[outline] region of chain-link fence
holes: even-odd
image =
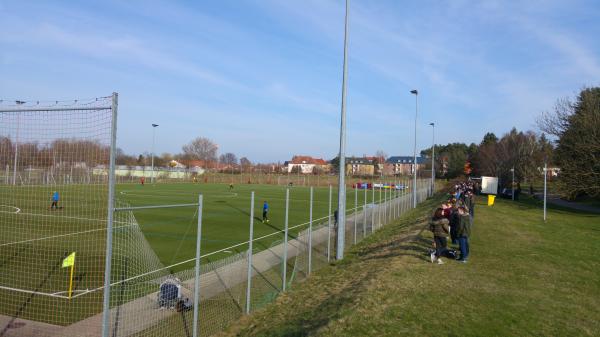
[[[202,254],[203,195],[193,204],[131,206],[115,197],[116,94],[111,97],[72,102],[0,104],[0,179],[0,336],[211,336],[241,316],[271,303],[279,294],[328,264],[335,256],[337,225],[334,189],[335,177],[301,176],[291,184],[307,186],[307,202],[291,204],[290,188],[286,189],[285,205],[281,211],[285,216],[283,228],[261,236],[254,236],[255,221],[261,221],[255,215],[254,192],[249,196],[248,240]],[[431,180],[421,178],[414,187],[411,181],[389,177],[378,183],[362,184],[359,178],[350,182],[344,230],[346,250],[413,207],[413,192],[421,202],[431,194]],[[186,219],[194,230],[187,234],[196,242],[195,255],[179,260],[163,261],[150,243],[134,214],[165,208],[177,208],[177,214]],[[327,214],[313,212],[316,203],[313,186],[330,186],[327,201],[319,200],[321,209],[327,203]],[[289,185],[290,176],[252,177],[251,183]],[[306,212],[309,221],[291,224],[289,213]],[[154,221],[169,225],[171,213],[151,213]]]

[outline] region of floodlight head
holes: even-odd
[[[152,125],[153,127],[157,127],[160,125],[156,124],[153,123]]]
[[[411,90],[410,93],[413,94],[418,95],[418,90],[414,89],[416,90]]]
[[[428,124],[431,126],[435,126],[435,124],[436,123],[432,122]]]

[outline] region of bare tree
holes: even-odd
[[[228,165],[236,165],[238,161],[236,155],[233,153],[227,152],[229,153],[222,154],[219,158],[220,163]]]
[[[384,163],[387,157],[387,154],[382,150],[377,150],[375,156],[378,161],[378,163]]]
[[[560,138],[564,132],[569,128],[569,118],[573,113],[575,107],[569,98],[558,99],[552,112],[544,112],[537,118],[536,123],[538,127],[541,131],[553,136]]]
[[[247,158],[246,157],[242,157],[241,159],[240,157],[240,164],[243,170],[245,171],[249,170],[247,169],[252,166],[252,165],[251,161]]]
[[[211,163],[216,161],[217,157],[218,145],[209,139],[204,137],[198,137],[182,147],[182,150],[186,159],[191,160],[198,160],[203,161],[205,166],[208,167]]]

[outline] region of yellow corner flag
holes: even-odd
[[[73,252],[63,260],[62,265],[63,268],[73,266],[75,261],[75,252]]]
[[[74,267],[75,261],[75,252],[73,252],[63,260],[62,265],[63,268],[67,267],[71,267],[70,273],[69,288],[69,299],[71,299],[72,292],[73,276]]]

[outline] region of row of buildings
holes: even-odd
[[[347,174],[365,176],[380,174],[389,175],[407,175],[412,174],[414,167],[414,158],[411,156],[393,156],[386,159],[384,158],[370,157],[347,157],[345,160]],[[286,161],[283,167],[285,172],[289,173],[314,174],[331,172],[334,166],[333,161],[326,161],[320,158],[315,158],[308,156],[294,156],[291,161]],[[416,166],[417,171],[423,170],[428,159],[423,157],[417,157]]]

